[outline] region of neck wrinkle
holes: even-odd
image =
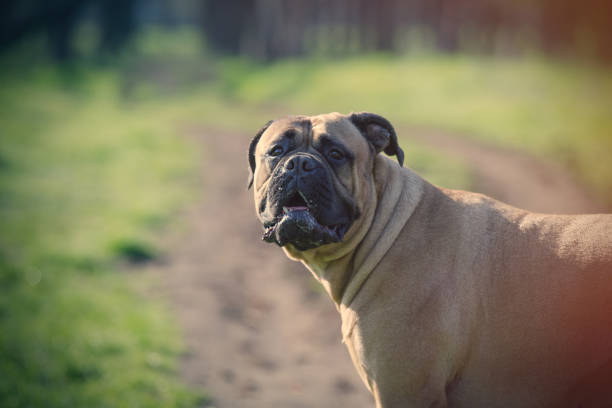
[[[371,190],[372,202],[363,215],[362,222],[355,235],[350,236],[346,242],[329,245],[322,254],[321,248],[303,254],[298,258],[308,268],[324,287],[340,312],[348,307],[359,290],[393,244],[423,196],[423,181],[407,168],[399,167],[393,160],[377,155],[374,167],[374,182]]]
[[[381,157],[376,164],[375,173],[376,185],[380,186],[377,192],[377,204],[374,218],[375,222],[371,222],[366,234],[353,253],[350,277],[342,291],[340,298],[335,300],[339,309],[348,308],[362,286],[393,244],[420,201],[423,193],[423,183],[415,182],[412,171],[400,167],[393,161]]]

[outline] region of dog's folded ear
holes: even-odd
[[[248,185],[247,189],[250,189],[253,183],[254,179],[254,174],[256,165],[255,156],[255,151],[260,138],[265,131],[270,125],[274,120],[270,120],[260,129],[252,140],[250,144],[248,153],[248,157],[250,168],[251,173],[249,178]]]
[[[403,150],[398,146],[397,136],[393,127],[389,121],[381,116],[372,113],[364,112],[358,112],[349,114],[349,120],[355,125],[374,148],[377,153],[384,151],[387,155],[396,156],[400,166],[403,166],[404,155]]]

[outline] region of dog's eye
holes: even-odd
[[[331,149],[328,154],[331,159],[336,160],[338,161],[343,159],[344,157],[344,155],[340,150],[336,149]]]
[[[283,152],[284,150],[282,146],[278,145],[275,146],[267,153],[271,156],[280,156]]]

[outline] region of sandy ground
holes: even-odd
[[[175,241],[167,263],[154,273],[162,274],[163,292],[168,296],[185,335],[189,351],[183,360],[182,374],[189,383],[206,391],[212,398],[212,406],[220,408],[266,407],[301,408],[373,407],[373,401],[358,377],[341,340],[339,317],[332,303],[302,265],[288,260],[279,248],[261,241],[261,227],[256,220],[251,191],[246,190],[248,173],[247,156],[249,136],[193,129],[188,133],[200,142],[205,156],[202,173],[203,200],[186,215],[189,230]],[[476,190],[520,207],[543,212],[594,212],[598,210],[585,193],[561,167],[519,153],[490,148],[438,132],[411,129],[409,134],[432,147],[464,159],[471,165],[476,177]]]

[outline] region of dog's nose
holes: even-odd
[[[315,170],[318,166],[318,164],[314,158],[307,156],[300,155],[296,155],[287,160],[284,166],[286,170],[292,172],[298,169],[304,172],[311,172]]]
[[[317,164],[315,160],[309,157],[302,157],[301,160],[301,166],[302,170],[306,172],[310,172],[314,170],[317,166]]]

